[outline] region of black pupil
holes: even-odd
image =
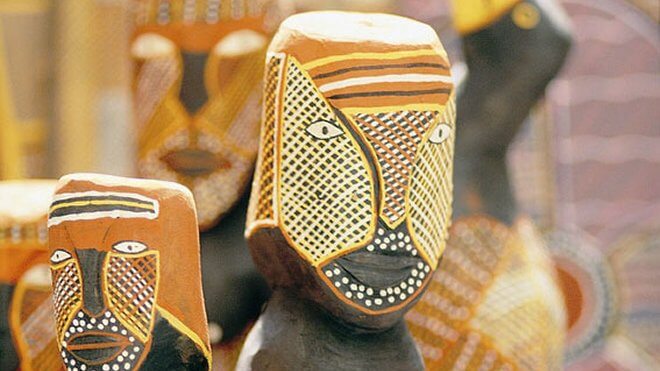
[[[325,125],[322,127],[322,131],[323,135],[328,135],[329,131],[328,127],[329,126]]]

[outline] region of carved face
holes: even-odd
[[[146,191],[137,187],[106,186],[97,180],[84,178],[66,181],[54,197],[49,216],[49,242],[58,346],[67,367],[109,369],[133,369],[144,363],[159,338],[174,333],[188,342],[201,354],[207,352],[205,317],[201,295],[199,264],[196,225],[190,197],[178,189]],[[188,290],[165,284],[168,279],[183,281]],[[168,265],[186,264],[190,271],[184,272]],[[177,339],[171,346],[170,352],[179,352]],[[182,298],[173,297],[169,290],[178,291]],[[130,184],[130,180],[122,180],[122,184]],[[181,318],[171,313],[184,314]]]
[[[179,182],[189,187],[195,195],[201,229],[209,228],[239,199],[249,178],[257,152],[264,54],[271,34],[266,12],[271,17],[277,13],[277,1],[265,0],[244,2],[226,1],[184,1],[184,8],[176,8],[167,1],[149,1],[137,1],[137,27],[131,53],[135,61],[134,95],[139,136],[138,168],[142,176]],[[158,4],[158,12],[149,13]]]
[[[265,90],[265,119],[247,233],[248,239],[264,228],[276,228],[296,254],[312,267],[324,290],[331,292],[333,298],[362,313],[377,314],[392,313],[403,309],[419,295],[435,269],[444,248],[450,214],[452,160],[455,110],[448,62],[442,48],[429,45],[399,49],[374,43],[351,44],[312,40],[278,40],[277,35],[272,47],[286,45],[268,56]]]

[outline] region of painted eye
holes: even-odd
[[[306,130],[309,134],[318,139],[330,139],[338,136],[343,135],[343,131],[337,126],[333,123],[325,120],[320,120],[313,123],[306,128]]]
[[[69,259],[73,256],[68,252],[64,250],[60,249],[58,249],[52,253],[50,259],[51,263],[56,264],[60,263]]]
[[[439,124],[433,131],[430,136],[429,139],[430,142],[436,144],[440,144],[444,142],[445,140],[449,138],[451,131],[452,130],[450,126],[446,124]]]
[[[125,241],[117,243],[112,247],[115,251],[128,254],[136,254],[144,251],[148,248],[146,245],[140,242],[134,241]]]

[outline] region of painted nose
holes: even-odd
[[[101,275],[103,271],[103,264],[106,253],[90,249],[84,250],[76,250],[82,272],[83,290],[83,310],[89,315],[93,317],[99,316],[105,308]]]

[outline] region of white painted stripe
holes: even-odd
[[[47,224],[49,228],[53,226],[58,225],[63,222],[69,221],[94,220],[104,218],[110,218],[114,219],[123,218],[139,218],[152,220],[157,218],[159,216],[151,212],[142,212],[118,210],[111,210],[113,211],[86,212],[55,217],[50,217]]]
[[[319,90],[324,93],[330,91],[352,86],[356,86],[380,83],[405,82],[434,82],[453,83],[452,77],[450,76],[430,74],[395,74],[393,75],[371,76],[351,78],[344,80],[325,84],[319,87]]]

